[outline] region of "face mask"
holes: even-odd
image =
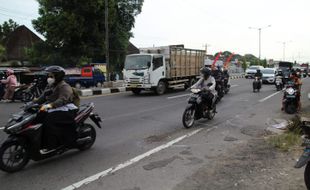
[[[55,79],[50,77],[47,79],[47,83],[50,85],[54,84],[55,83]]]

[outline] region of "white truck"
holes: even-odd
[[[127,55],[123,72],[126,87],[131,89],[134,94],[139,94],[143,90],[152,90],[159,95],[164,94],[168,88],[173,88],[182,86],[186,89],[196,82],[198,77],[200,76],[200,70],[204,65],[205,50],[184,49],[184,45],[173,45],[171,46],[144,48],[140,49],[140,54]]]

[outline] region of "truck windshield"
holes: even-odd
[[[125,64],[125,68],[126,70],[130,70],[147,69],[148,67],[148,63],[151,63],[151,56],[149,55],[137,55],[135,56],[127,56],[126,59]]]

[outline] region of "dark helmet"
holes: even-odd
[[[259,69],[257,69],[257,73],[260,73],[262,71]]]
[[[45,71],[45,72],[50,73],[51,73],[55,76],[55,80],[56,84],[63,80],[65,75],[65,69],[63,67],[57,66],[50,66],[46,68]]]
[[[203,74],[204,77],[207,78],[211,75],[211,70],[209,68],[205,67],[200,70],[201,74]]]

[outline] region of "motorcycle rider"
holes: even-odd
[[[284,75],[282,71],[282,70],[279,69],[277,72],[276,77],[277,78],[281,79],[282,83],[283,85],[285,81],[284,80]]]
[[[257,71],[254,76],[254,77],[258,77],[259,80],[263,79],[262,78],[262,74],[260,69],[257,69]]]
[[[223,77],[224,79],[227,78],[227,84],[224,85],[230,86],[230,76],[227,69],[224,69],[223,73]]]
[[[74,141],[75,137],[75,118],[78,108],[74,103],[75,95],[71,86],[64,81],[65,71],[63,67],[57,66],[48,66],[45,70],[48,74],[47,81],[48,85],[44,93],[36,100],[33,102],[43,106],[39,110],[43,112],[43,116],[40,117],[43,119],[43,135],[45,138],[44,146],[47,149],[41,150],[42,154],[46,154],[52,151],[61,145],[69,146]]]
[[[217,93],[215,89],[216,83],[216,82],[213,76],[211,76],[211,71],[209,68],[205,67],[200,70],[202,77],[190,88],[197,88],[202,90],[205,91],[202,95],[202,98],[204,105],[208,105],[213,109],[214,104],[216,95]],[[210,86],[208,86],[208,84],[213,84]],[[211,93],[206,93],[208,91]]]
[[[14,74],[14,70],[10,69],[7,69],[6,71],[7,79],[4,79],[0,81],[2,83],[6,85],[5,93],[3,97],[3,102],[11,102],[13,98],[15,90],[15,88],[17,85],[17,79],[15,75]]]
[[[294,87],[297,91],[297,94],[296,99],[298,104],[297,111],[300,111],[301,109],[301,99],[300,101],[301,94],[301,90],[302,82],[297,73],[295,72],[297,71],[293,71],[290,77],[290,81],[294,83]],[[284,96],[282,102],[282,107],[281,109],[283,112],[284,108]]]

